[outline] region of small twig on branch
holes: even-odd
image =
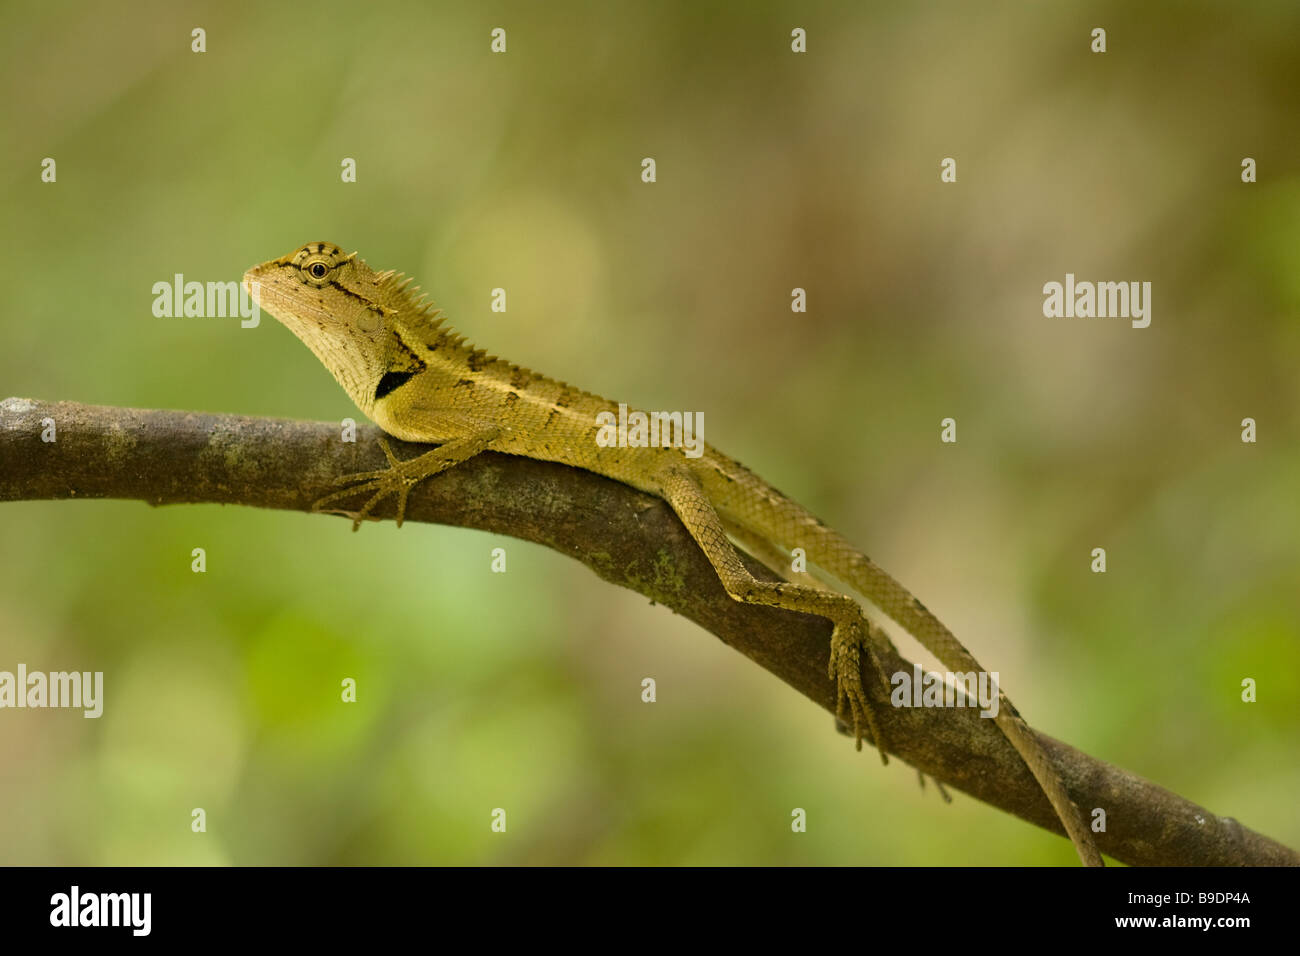
[[[726,595],[707,560],[663,501],[589,472],[525,458],[487,453],[422,483],[411,493],[406,519],[476,528],[540,543],[580,560],[607,581],[633,589],[691,619],[831,713],[835,713],[834,686],[827,678],[830,622],[807,615],[735,602]],[[359,427],[356,444],[340,442],[337,424],[8,399],[0,403],[0,501],[81,498],[139,499],[152,504],[215,502],[304,511],[329,491],[334,476],[384,467],[375,427]],[[1102,851],[1114,858],[1135,865],[1300,865],[1297,852],[1142,779],[1040,734],[1081,809],[1105,808],[1108,828],[1096,837]],[[868,680],[866,689],[887,719],[889,751],[921,772],[1059,835],[1063,830],[1028,769],[992,721],[980,718],[976,708],[890,708],[876,682]],[[889,673],[914,667],[900,656],[882,661]],[[55,422],[57,441],[42,441],[44,419]],[[399,454],[413,457],[422,447],[393,442]],[[759,578],[772,579],[762,566],[750,560],[749,567]],[[391,498],[377,510],[381,517],[393,516]]]

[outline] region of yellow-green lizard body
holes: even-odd
[[[825,574],[868,598],[955,673],[983,671],[952,633],[900,584],[832,529],[737,462],[708,445],[694,458],[681,446],[636,447],[598,442],[600,413],[619,414],[618,404],[514,365],[470,346],[397,273],[376,273],[355,255],[320,241],[249,270],[244,279],[259,303],[308,345],[365,414],[391,436],[440,446],[410,461],[398,461],[384,444],[391,468],[346,477],[349,487],[317,502],[317,508],[363,491],[371,494],[353,521],[355,529],[381,499],[396,493],[400,525],[411,486],[486,450],[561,463],[595,472],[666,500],[708,557],[729,595],[738,601],[775,606],[826,617],[834,623],[829,675],[836,681],[841,707],[847,702],[860,745],[864,722],[884,757],[884,741],[861,687],[864,651],[883,680],[872,643],[888,641],[853,597],[794,575],[779,555],[797,547]],[[1037,738],[999,689],[998,724],[1039,781],[1085,864],[1102,865],[1089,828]],[[747,572],[730,539],[748,545],[786,581],[759,581]]]

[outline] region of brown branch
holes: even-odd
[[[0,500],[124,498],[155,504],[215,502],[304,511],[329,490],[333,476],[385,466],[373,426],[359,427],[355,444],[341,442],[335,424],[8,399],[0,404]],[[827,678],[829,624],[821,618],[738,603],[727,597],[710,565],[663,501],[588,472],[524,458],[485,453],[419,486],[411,495],[407,519],[482,529],[540,543],[580,560],[605,580],[637,591],[691,619],[831,713],[835,710],[833,687]],[[1103,852],[1116,859],[1137,865],[1300,865],[1298,853],[1136,776],[1042,734],[1080,808],[1105,808],[1109,830],[1096,836]],[[994,724],[972,708],[889,708],[874,681],[867,688],[886,717],[889,751],[914,767],[985,802],[1059,834],[1063,831],[1028,769]],[[896,657],[883,661],[888,672],[913,669],[909,661]],[[44,418],[56,423],[57,441],[41,440]],[[398,455],[414,456],[421,447],[393,443]],[[378,510],[386,518],[393,514],[391,500]],[[749,562],[756,575],[771,577],[759,564]]]

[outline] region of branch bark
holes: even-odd
[[[406,520],[478,528],[543,544],[580,561],[611,583],[635,590],[696,622],[830,713],[835,713],[834,689],[827,677],[830,624],[820,618],[732,601],[710,566],[670,509],[659,499],[588,472],[530,459],[486,453],[423,483],[411,493]],[[0,501],[83,498],[124,498],[161,504],[215,502],[304,511],[333,488],[327,483],[337,475],[385,467],[374,426],[359,427],[356,444],[339,442],[337,424],[44,402],[13,398],[0,402]],[[1297,852],[1138,777],[1040,733],[1080,808],[1104,807],[1109,828],[1096,836],[1102,851],[1133,865],[1300,865]],[[890,708],[879,685],[869,680],[866,688],[887,721],[889,753],[954,788],[1060,835],[1064,832],[1025,764],[992,722],[972,708]],[[883,661],[888,673],[914,667],[900,656]],[[393,442],[397,454],[414,457],[424,447]],[[56,423],[57,441],[41,438],[45,418]],[[391,499],[377,510],[380,518],[394,515]],[[757,576],[772,578],[758,562],[747,562]]]

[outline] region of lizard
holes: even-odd
[[[833,623],[828,678],[836,683],[837,711],[852,727],[858,749],[867,732],[886,763],[885,740],[863,687],[863,668],[872,667],[889,690],[876,650],[889,640],[854,597],[831,585],[834,580],[865,597],[955,673],[984,671],[971,653],[917,598],[840,534],[739,463],[706,444],[694,458],[673,444],[637,448],[598,442],[598,415],[618,413],[618,404],[499,358],[469,344],[408,278],[394,271],[376,272],[359,257],[327,242],[310,242],[291,253],[248,269],[243,281],[256,302],[308,346],[365,415],[390,437],[438,446],[414,458],[400,461],[384,438],[379,439],[389,467],[337,478],[342,488],[313,503],[320,511],[352,495],[369,494],[359,512],[351,512],[354,532],[382,500],[396,495],[396,525],[402,525],[409,491],[420,482],[488,450],[582,468],[664,499],[706,556],[730,597],[740,602],[773,606],[825,617]],[[1086,866],[1104,865],[1084,817],[1070,797],[1055,764],[1000,687],[995,723],[1029,766]],[[759,581],[742,563],[733,541],[739,542],[783,580]],[[781,556],[800,546],[825,580],[792,572]]]

